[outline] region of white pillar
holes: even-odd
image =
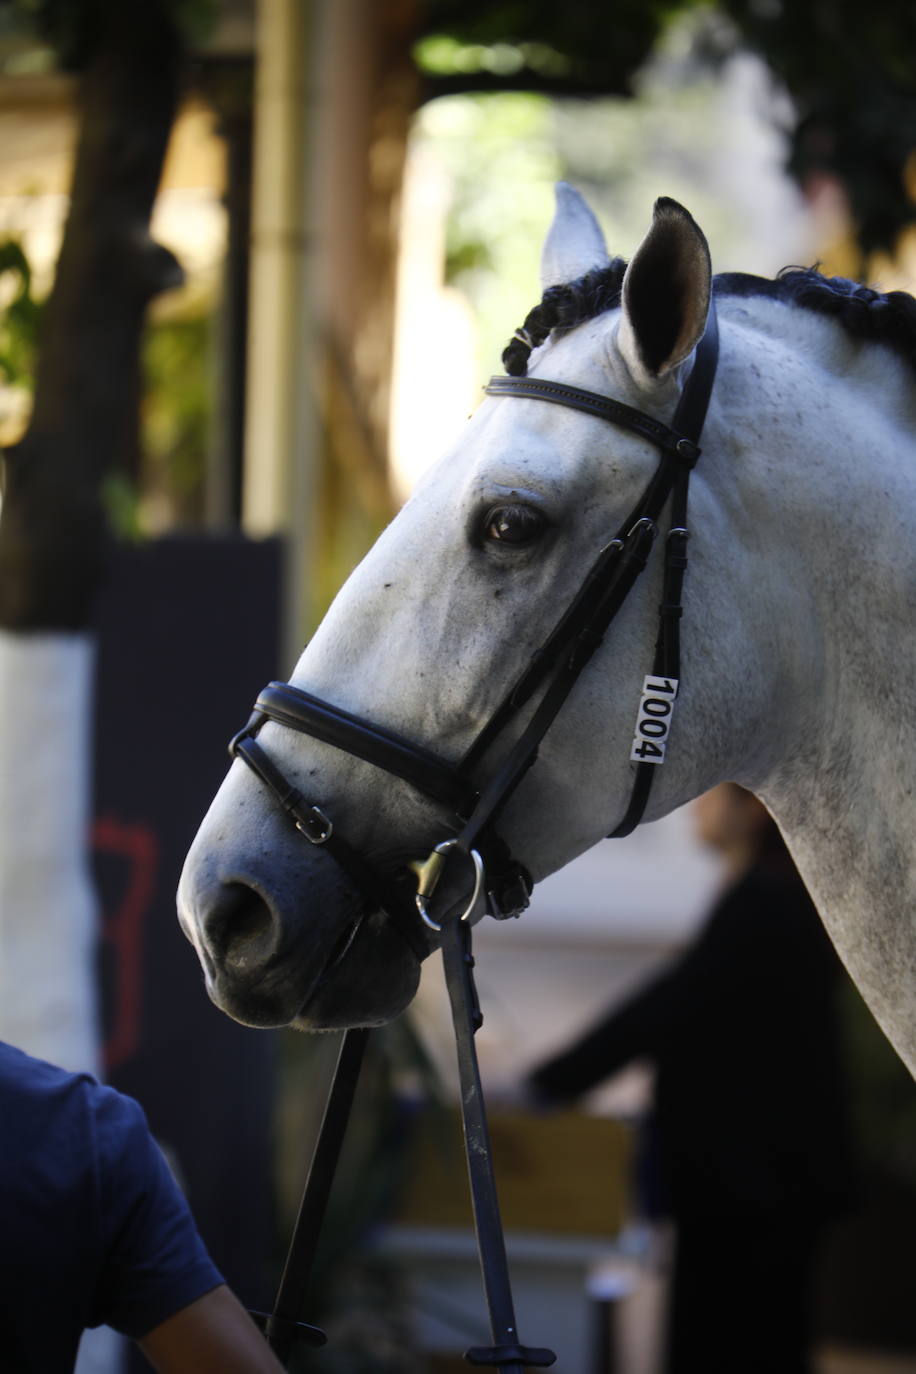
[[[308,208],[311,44],[317,6],[300,0],[259,0],[256,58],[251,260],[243,527],[249,535],[288,534],[287,638],[291,652],[299,652],[306,610],[306,574],[311,564],[313,512],[318,442],[314,388],[315,318],[308,308],[311,243]]]
[[[94,641],[86,634],[0,632],[0,1037],[29,1053],[73,1069],[99,1071],[95,977],[97,909],[88,856],[91,777],[91,737]]]

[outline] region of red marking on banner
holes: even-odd
[[[95,851],[127,861],[128,878],[121,901],[114,911],[105,915],[103,935],[114,951],[116,969],[112,1023],[103,1051],[105,1066],[109,1072],[136,1053],[140,1035],[142,999],[141,990],[143,923],[151,903],[158,860],[158,843],[152,828],[142,823],[126,824],[112,817],[103,817],[96,820],[91,834]]]

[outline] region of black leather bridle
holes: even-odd
[[[465,854],[474,863],[476,893],[485,890],[488,913],[500,919],[519,914],[528,905],[532,884],[525,867],[511,856],[496,827],[501,813],[535,759],[541,742],[648,561],[665,503],[672,501],[665,548],[663,587],[652,673],[677,685],[680,674],[679,624],[688,535],[686,516],[689,475],[700,454],[699,443],[716,369],[718,340],[714,306],[670,426],[612,398],[541,378],[493,377],[485,389],[488,395],[532,399],[578,410],[640,435],[660,450],[659,464],[633,509],[596,558],[569,606],[457,765],[390,730],[349,713],[288,683],[272,682],[259,694],[249,721],[230,743],[231,756],[241,758],[259,777],[308,841],[326,847],[373,906],[384,911],[420,959],[428,952],[428,941],[417,919],[436,932],[442,927],[429,915],[428,902],[450,850]],[[292,786],[255,737],[267,719],[312,736],[400,778],[449,809],[451,834],[416,871],[419,891],[408,874],[389,875],[372,866],[339,834],[325,809]],[[637,761],[629,805],[611,837],[629,835],[644,814],[658,763]],[[540,690],[542,694],[523,729],[494,773],[481,787],[475,780],[486,752]]]
[[[482,1020],[473,977],[470,917],[485,889],[487,910],[498,919],[517,914],[528,904],[532,883],[524,867],[511,857],[495,826],[497,819],[537,755],[538,747],[648,560],[664,505],[671,503],[652,677],[676,693],[680,675],[679,625],[687,543],[686,512],[690,473],[700,454],[699,441],[716,372],[719,340],[713,304],[671,427],[611,398],[540,378],[496,377],[486,387],[488,394],[534,399],[579,410],[641,435],[661,450],[656,472],[614,537],[601,549],[573,601],[457,766],[424,748],[288,684],[272,683],[259,695],[251,719],[231,743],[230,752],[251,767],[309,842],[326,847],[374,906],[384,911],[420,960],[429,951],[416,913],[427,927],[442,933],[442,952],[456,1038],[467,1165],[492,1344],[465,1351],[466,1362],[515,1374],[555,1363],[552,1350],[523,1345],[517,1328],[474,1038]],[[450,809],[454,832],[416,869],[417,891],[404,874],[390,876],[369,865],[336,831],[326,812],[290,784],[255,737],[267,719],[308,734],[391,773]],[[323,1345],[326,1335],[297,1316],[315,1258],[317,1240],[346,1127],[368,1032],[358,1027],[345,1034],[273,1312],[257,1315],[274,1350],[284,1361],[296,1343]],[[439,925],[426,908],[449,851],[463,852],[474,864],[475,886],[465,912]],[[655,763],[636,742],[636,772],[628,808],[611,836],[629,835],[642,818],[662,751],[655,747]],[[473,780],[489,747],[541,688],[540,700],[501,764],[481,788]]]

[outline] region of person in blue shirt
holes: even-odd
[[[137,1341],[154,1368],[165,1374],[275,1374],[283,1368],[208,1256],[186,1204],[136,1102],[84,1074],[70,1073],[0,1042],[0,1368],[7,1374],[70,1374],[83,1330],[105,1323]]]

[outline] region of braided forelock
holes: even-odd
[[[548,287],[538,304],[532,309],[503,352],[502,361],[507,373],[516,376],[525,376],[531,351],[542,344],[553,333],[563,333],[619,305],[626,262],[619,257],[606,266],[594,269],[569,283]]]

